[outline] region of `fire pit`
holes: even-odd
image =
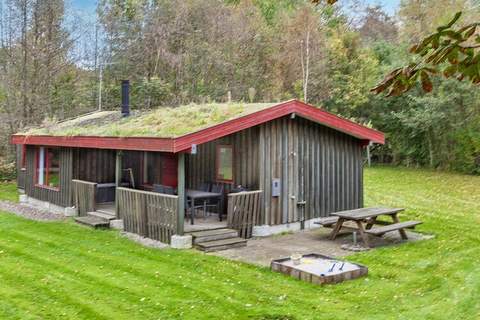
[[[362,265],[334,259],[330,257],[312,253],[310,254],[303,255],[298,264],[298,261],[293,261],[291,257],[273,260],[271,263],[271,269],[274,271],[286,274],[298,279],[316,284],[333,284],[348,280],[355,279],[368,274],[368,268]]]

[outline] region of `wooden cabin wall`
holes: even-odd
[[[26,160],[25,193],[30,197],[43,201],[47,201],[56,205],[65,207],[72,206],[71,185],[73,169],[72,171],[73,159],[73,149],[69,148],[60,148],[60,174],[59,190],[55,190],[48,188],[37,186],[36,187],[34,179],[35,173],[35,158],[36,148],[33,146],[27,146]]]
[[[16,145],[16,163],[17,183],[17,188],[21,189],[25,189],[25,186],[26,172],[22,166],[23,155],[24,147],[23,145]]]
[[[332,212],[363,207],[363,185],[362,146],[359,140],[337,131],[298,117],[294,119],[285,117],[260,126],[260,137],[259,141],[260,155],[260,189],[264,190],[262,212],[257,223],[272,225],[300,221],[302,207],[297,205],[299,201],[305,201],[304,215],[306,220],[317,217],[327,216]],[[279,178],[281,183],[281,192],[279,197],[272,197],[272,178]]]
[[[363,207],[363,148],[360,141],[348,135],[299,117],[292,119],[286,117],[198,146],[196,155],[186,155],[186,188],[199,188],[202,182],[215,183],[216,145],[231,144],[234,149],[234,183],[225,185],[228,193],[233,186],[241,184],[251,190],[260,189],[264,191],[261,215],[258,217],[257,224],[267,224],[271,225],[295,222],[301,220],[302,208],[297,202],[305,201],[304,212],[305,219],[327,216],[332,212]],[[280,178],[281,188],[280,196],[272,197],[272,178]]]
[[[187,188],[199,188],[202,182],[216,183],[216,149],[218,145],[232,145],[234,154],[233,183],[223,183],[227,193],[235,186],[241,185],[250,189],[258,189],[259,185],[258,145],[259,139],[259,127],[253,127],[231,135],[197,146],[197,154],[193,155],[189,153],[186,157],[186,184]]]
[[[152,184],[161,184],[164,182],[162,181],[163,175],[163,155],[165,154],[158,152],[149,152],[148,155],[148,160],[152,168],[152,171],[147,172],[150,176],[149,178],[152,182]],[[143,181],[143,174],[141,183],[142,185],[147,183],[147,181]]]
[[[143,184],[143,159],[144,153],[141,151],[122,151],[122,169],[124,170],[122,174],[122,182],[130,182],[130,180],[128,171],[125,171],[127,168],[132,170],[135,186],[136,189]]]
[[[93,149],[81,148],[77,148],[72,152],[74,153],[73,162],[73,177],[76,179],[99,183],[111,183],[115,182],[115,172],[116,150]]]

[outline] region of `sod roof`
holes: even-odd
[[[18,134],[29,136],[43,135],[56,136],[93,136],[116,137],[145,137],[172,138],[191,133],[274,106],[279,103],[259,103],[255,104],[239,103],[212,103],[208,104],[192,104],[176,107],[161,107],[154,110],[133,112],[129,117],[122,117],[119,111],[101,111],[88,114],[77,118],[59,122],[47,121],[40,127],[29,129]]]

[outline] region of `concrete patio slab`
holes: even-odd
[[[292,233],[261,238],[250,238],[246,247],[232,249],[210,253],[211,254],[224,257],[230,259],[268,267],[273,259],[288,257],[294,253],[298,253],[302,254],[313,253],[335,257],[342,257],[354,253],[343,249],[340,247],[345,244],[352,244],[353,239],[352,232],[344,232],[334,241],[330,240],[329,235],[332,229],[324,228],[320,228],[312,230],[305,230]],[[408,240],[402,240],[398,232],[393,232],[382,237],[369,236],[370,243],[373,251],[375,248],[397,244],[404,242],[411,242],[426,239],[430,237],[407,230]]]

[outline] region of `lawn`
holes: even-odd
[[[0,180],[0,200],[4,200],[13,202],[17,202],[18,200],[18,196],[17,189],[15,184],[6,182],[1,182]]]
[[[144,248],[119,236],[116,231],[95,231],[67,222],[34,222],[8,214],[0,214],[0,318],[17,319],[61,318],[72,319],[169,319],[176,318],[199,319],[449,319],[472,319],[480,317],[480,177],[476,177],[430,171],[384,167],[378,167],[365,171],[366,205],[406,206],[407,210],[402,219],[421,219],[425,223],[418,228],[422,232],[435,234],[435,239],[369,251],[351,256],[350,260],[369,265],[369,277],[333,286],[321,287],[297,281],[265,269],[234,262],[192,251],[157,250]]]

